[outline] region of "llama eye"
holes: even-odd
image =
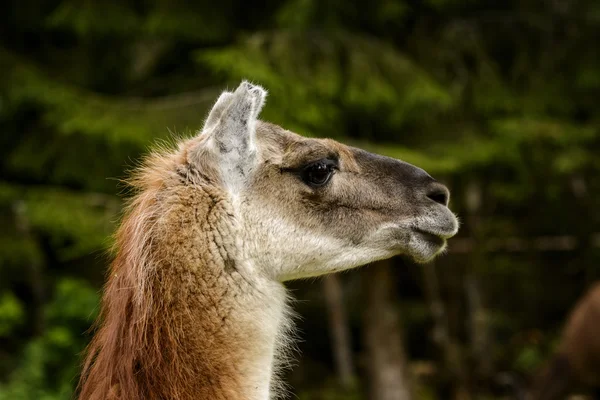
[[[301,176],[303,181],[307,184],[314,187],[319,187],[324,185],[328,183],[336,167],[335,161],[330,160],[323,160],[310,164],[303,169]]]

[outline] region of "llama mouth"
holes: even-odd
[[[431,261],[436,256],[444,251],[447,246],[447,239],[455,234],[455,232],[442,231],[425,229],[413,227],[408,247],[408,254],[412,259],[418,263],[425,263]]]
[[[454,235],[442,234],[435,232],[429,231],[417,228],[413,231],[418,235],[425,241],[437,246],[442,247],[446,245],[446,239]]]
[[[446,207],[441,207],[428,215],[415,219],[410,227],[412,231],[418,235],[435,242],[444,241],[454,236],[458,232],[459,226],[459,222],[456,216]]]

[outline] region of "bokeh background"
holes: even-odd
[[[271,94],[261,117],[307,136],[331,137],[419,165],[452,188],[451,206],[463,223],[446,256],[422,267],[400,258],[331,278],[289,284],[295,296],[301,340],[297,366],[285,376],[298,399],[486,399],[517,398],[555,348],[569,308],[600,275],[600,3],[593,0],[375,0],[197,1],[165,0],[21,0],[2,3],[0,18],[0,400],[70,399],[76,384],[81,352],[89,338],[109,257],[110,237],[120,217],[124,187],[121,180],[153,143],[193,134],[201,125],[209,106],[223,89],[234,88],[243,77],[267,87]]]

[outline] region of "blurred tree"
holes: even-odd
[[[367,267],[365,272],[364,287],[366,303],[364,321],[364,329],[365,345],[368,358],[369,388],[369,399],[376,400],[411,400],[413,396],[409,369],[402,338],[402,327],[399,314],[394,300],[393,281],[390,270],[392,265],[389,260],[377,262]]]
[[[328,275],[323,278],[323,291],[329,314],[329,324],[332,348],[340,385],[345,391],[350,391],[354,388],[356,380],[354,362],[352,354],[351,340],[344,301],[342,283],[340,279],[336,274]]]

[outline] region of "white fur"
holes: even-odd
[[[219,165],[224,184],[232,196],[236,195],[243,187],[256,161],[256,146],[255,141],[256,121],[264,105],[267,92],[262,87],[243,81],[233,93],[223,92],[209,113],[202,131],[209,139],[208,146],[212,153],[218,155]]]
[[[259,295],[240,299],[244,306],[244,310],[239,310],[238,323],[246,329],[256,330],[262,340],[253,344],[252,353],[244,355],[244,363],[240,370],[240,376],[244,377],[245,394],[249,400],[260,400],[273,399],[283,394],[281,384],[277,377],[282,366],[286,364],[292,336],[291,331],[291,320],[287,304],[287,294],[285,288],[279,283],[268,280],[254,278],[253,282],[260,293]]]
[[[283,281],[320,275],[352,268],[394,255],[387,245],[376,246],[377,240],[368,240],[363,244],[357,245],[345,240],[327,236],[317,232],[304,230],[279,217],[275,210],[241,208],[241,214],[246,220],[241,224],[247,227],[262,226],[256,230],[249,230],[244,233],[245,257],[256,261],[257,265],[261,265],[261,273],[277,281]]]

